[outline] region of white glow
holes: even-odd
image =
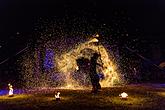
[[[79,67],[77,65],[76,70],[79,70]]]
[[[57,92],[57,95],[55,95],[55,98],[60,98],[60,92]]]
[[[8,84],[9,88],[9,96],[12,96],[13,94],[13,88],[11,84],[10,83]]]
[[[99,34],[96,34],[96,37],[99,37]]]
[[[119,95],[121,98],[127,98],[128,96],[128,94],[124,92]]]
[[[93,39],[89,41],[89,43],[94,42],[99,42],[99,40],[95,38],[93,38]]]

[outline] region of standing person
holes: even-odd
[[[140,79],[139,78],[138,72],[139,73],[137,69],[135,67],[133,68],[134,74],[134,79],[135,83],[138,83]]]
[[[98,65],[97,60],[100,56],[98,53],[94,53],[92,57],[91,56],[90,65],[90,73],[89,74],[93,88],[92,89],[92,93],[97,93],[99,88],[100,90],[101,88],[101,86],[99,82],[99,75],[97,73],[96,69],[97,65],[101,66],[101,67],[103,66],[99,64]]]

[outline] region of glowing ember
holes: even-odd
[[[13,96],[13,88],[11,84],[10,83],[8,84],[9,88],[9,96]]]
[[[128,95],[128,94],[124,92],[118,95],[123,99],[127,99]]]

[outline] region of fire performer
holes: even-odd
[[[100,54],[96,53],[94,53],[90,60],[84,58],[80,58],[76,60],[77,62],[77,67],[78,65],[77,69],[78,71],[83,70],[87,73],[88,73],[93,87],[91,92],[93,93],[97,93],[100,88],[101,90],[101,86],[99,82],[101,77],[102,79],[104,78],[103,74],[97,74],[97,66],[99,66],[103,68],[103,66],[101,64],[97,63],[98,58],[101,56]]]
[[[102,67],[102,65],[98,63],[97,64],[97,60],[100,56],[100,54],[96,53],[95,52],[91,58],[90,63],[90,70],[89,74],[93,88],[92,89],[92,93],[97,93],[100,88],[101,90],[101,86],[99,82],[99,75],[97,73],[96,69],[97,65]]]

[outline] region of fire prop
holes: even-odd
[[[121,99],[127,99],[128,98],[128,94],[124,92],[120,94],[119,95]]]
[[[60,92],[57,92],[57,95],[55,94],[56,101],[60,101]]]
[[[13,95],[13,88],[11,84],[10,83],[8,84],[9,88],[9,97],[12,97]]]

